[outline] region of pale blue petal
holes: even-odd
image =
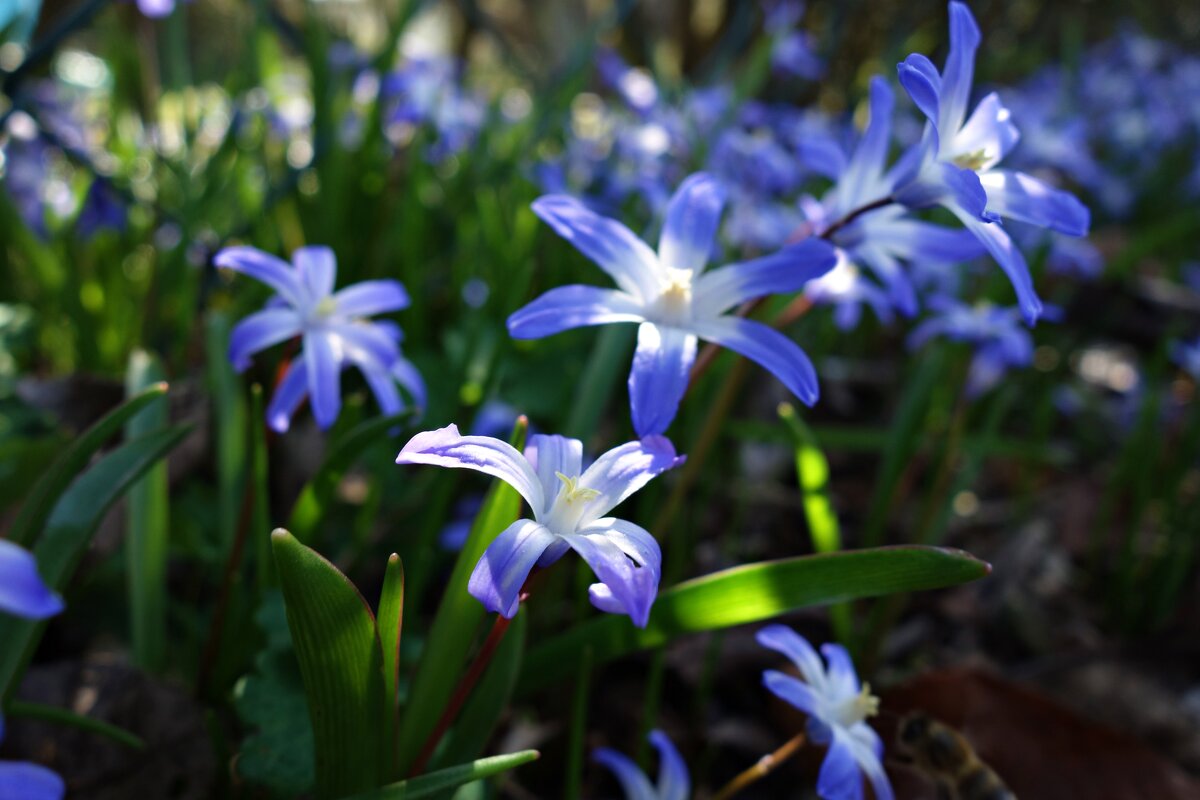
[[[644,300],[654,297],[657,290],[656,275],[659,269],[657,256],[646,244],[619,222],[596,214],[574,198],[563,195],[546,195],[532,203],[532,210],[560,235],[612,277],[619,287],[629,294]]]
[[[888,252],[880,246],[865,245],[855,251],[855,258],[869,266],[887,288],[890,301],[905,316],[914,316],[917,310],[917,299],[915,290],[903,266]]]
[[[303,355],[309,379],[309,394],[314,418],[321,429],[328,429],[336,420],[341,409],[340,378],[341,366],[328,334],[318,333],[305,333],[304,340]]]
[[[301,319],[294,310],[286,308],[269,308],[247,316],[236,325],[230,334],[229,360],[237,371],[242,372],[251,365],[250,356],[274,345],[288,340],[300,334],[301,330]]]
[[[657,793],[648,778],[634,762],[622,754],[608,748],[600,748],[594,752],[593,759],[610,770],[620,783],[625,794],[625,800],[659,800]]]
[[[721,213],[726,197],[724,189],[714,177],[705,173],[694,173],[682,183],[670,200],[658,249],[659,262],[664,267],[700,272],[706,265],[714,243]]]
[[[582,472],[583,447],[580,440],[557,435],[539,435],[531,435],[525,450],[525,458],[534,468],[544,492],[547,508],[541,511],[548,511],[563,485],[557,476],[560,473],[570,478],[578,478]]]
[[[1015,291],[1022,314],[1028,324],[1033,325],[1040,315],[1043,307],[1034,287],[1031,275],[1024,257],[999,223],[985,222],[955,207],[949,209],[955,213],[969,230],[976,235],[993,256],[1012,284]]]
[[[867,192],[882,176],[890,144],[891,118],[894,107],[894,93],[883,78],[876,76],[871,79],[869,98],[869,118],[861,139],[839,181],[837,190],[842,209],[848,212],[851,208],[879,199],[865,196]]]
[[[694,310],[696,315],[702,317],[717,315],[748,300],[771,294],[791,293],[798,291],[809,281],[823,276],[835,266],[837,259],[835,249],[822,239],[811,237],[763,257],[722,267],[700,276],[694,286]]]
[[[1090,225],[1090,211],[1074,195],[1051,187],[1024,173],[1001,170],[993,170],[980,175],[980,180],[988,195],[988,208],[1002,216],[1039,226],[1052,229],[1071,236],[1086,236]]]
[[[582,518],[585,522],[598,519],[660,474],[682,463],[685,457],[678,456],[672,443],[664,436],[648,436],[638,441],[630,442],[607,451],[585,470],[579,481],[580,488],[592,489],[600,493],[589,504],[586,515]]]
[[[647,566],[657,571],[661,569],[661,549],[656,539],[645,529],[629,521],[611,517],[605,517],[588,523],[581,533],[602,535],[613,543],[640,566]]]
[[[659,751],[660,767],[657,786],[659,800],[688,800],[690,793],[690,777],[686,764],[669,738],[661,730],[652,730],[648,737],[653,746]]]
[[[308,294],[301,282],[295,269],[285,261],[254,248],[245,246],[227,247],[217,253],[213,260],[215,266],[231,269],[253,278],[271,287],[290,304],[298,309],[306,309],[308,304]]]
[[[831,691],[835,696],[844,697],[852,697],[858,694],[860,690],[860,684],[850,656],[846,649],[838,644],[829,643],[822,645],[821,650],[828,664],[827,675]]]
[[[427,392],[425,382],[416,367],[409,361],[402,357],[398,357],[392,365],[391,370],[393,376],[403,389],[409,393],[413,404],[419,411],[427,408]]]
[[[137,4],[139,9],[144,16],[154,19],[169,16],[173,11],[176,4],[176,0],[137,0]]]
[[[347,359],[360,364],[364,361],[372,361],[385,371],[399,356],[399,349],[396,338],[389,329],[379,324],[362,321],[327,324],[324,329],[327,334],[340,338],[342,350]]]
[[[344,288],[332,295],[339,314],[350,317],[363,317],[400,310],[407,307],[410,303],[409,296],[400,282],[386,279],[364,281]]]
[[[696,357],[697,337],[688,332],[645,322],[639,326],[637,347],[628,381],[633,427],[640,437],[664,433],[672,423],[689,382],[690,371]]]
[[[368,385],[376,399],[382,415],[389,416],[399,413],[404,409],[404,403],[400,395],[392,374],[386,367],[382,367],[378,364],[367,362],[358,365]]]
[[[796,154],[802,165],[812,172],[835,181],[842,175],[847,165],[847,157],[840,144],[830,137],[815,135],[802,138],[795,142]]]
[[[824,665],[816,651],[806,639],[787,626],[779,624],[763,627],[756,635],[756,639],[760,645],[781,653],[790,659],[800,671],[805,680],[811,685],[819,689],[825,686],[826,682]]]
[[[532,520],[520,519],[509,526],[490,544],[473,571],[468,584],[468,592],[489,610],[507,618],[515,616],[519,607],[520,591],[533,567],[545,550],[558,539],[550,530]]]
[[[896,257],[909,261],[920,260],[950,263],[959,263],[981,256],[986,252],[981,242],[969,231],[911,219],[898,219],[876,223],[869,220],[866,235],[869,241],[886,249]]]
[[[717,343],[758,363],[773,374],[797,397],[808,406],[814,404],[819,396],[817,374],[810,359],[796,343],[777,331],[761,323],[734,317],[721,317],[692,323],[691,328],[700,338]]]
[[[1020,139],[1020,134],[1011,118],[1011,113],[1001,102],[997,94],[991,93],[980,102],[964,127],[948,144],[953,150],[949,157],[966,157],[977,162],[976,169],[987,169],[1004,158]]]
[[[896,190],[895,195],[897,201],[911,208],[927,208],[939,204],[948,207],[955,205],[979,219],[984,219],[987,206],[987,194],[981,184],[979,176],[973,170],[961,168],[947,162],[935,162],[925,165],[915,180]]]
[[[874,790],[874,800],[894,800],[894,793],[882,763],[883,745],[875,731],[865,722],[860,722],[851,728],[848,739],[856,760],[860,768],[870,781]]]
[[[784,673],[772,670],[766,670],[763,675],[764,686],[775,695],[804,713],[816,715],[819,703],[818,698],[812,686]]]
[[[593,584],[589,591],[591,602],[598,608],[609,613],[628,614],[636,627],[645,627],[658,589],[660,570],[652,566],[637,566],[604,532],[590,533],[586,531],[561,537],[589,564],[599,580],[599,584]]]
[[[310,300],[315,303],[332,294],[335,283],[337,267],[335,254],[328,246],[308,246],[300,248],[294,252],[292,258],[302,282],[307,289]]]
[[[65,784],[59,776],[47,768],[28,762],[0,762],[0,800],[61,800],[65,794]]]
[[[62,612],[63,602],[45,583],[40,576],[34,556],[16,544],[0,539],[0,611],[28,619],[43,619]]]
[[[507,442],[484,436],[461,436],[456,425],[452,424],[443,428],[417,434],[403,447],[396,460],[397,464],[425,464],[451,468],[460,468],[474,470],[504,481],[517,490],[536,514],[545,507],[544,493],[537,475],[527,459]]]
[[[951,137],[962,127],[972,87],[975,55],[981,40],[980,31],[969,9],[963,3],[951,2],[949,6],[950,22],[950,49],[942,76],[938,127],[944,137]]]
[[[268,425],[278,433],[284,433],[289,429],[291,418],[308,393],[308,372],[305,362],[301,360],[292,362],[284,376],[277,386],[266,411]]]
[[[931,123],[937,126],[939,115],[939,97],[941,90],[941,79],[936,68],[928,58],[920,54],[911,54],[898,65],[898,76],[902,86]],[[945,135],[952,135],[954,131],[944,131]]]
[[[817,794],[824,800],[863,800],[863,782],[854,748],[848,740],[848,735],[837,726],[833,726],[833,735],[825,758],[818,775]]]
[[[644,318],[642,304],[634,297],[622,291],[582,285],[567,285],[550,290],[511,315],[507,323],[510,336],[519,339],[535,339],[578,327],[621,322],[641,322]]]

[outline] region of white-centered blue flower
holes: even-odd
[[[418,371],[400,353],[401,330],[392,323],[371,321],[366,317],[401,310],[409,305],[409,297],[398,280],[368,280],[334,291],[337,265],[333,251],[326,247],[302,247],[293,254],[293,265],[252,247],[229,247],[217,253],[214,263],[256,279],[278,292],[266,308],[243,319],[232,331],[228,356],[238,371],[248,368],[251,355],[298,336],[303,338],[302,353],[293,361],[278,386],[266,412],[269,426],[282,433],[289,428],[291,418],[307,394],[311,399],[313,414],[319,426],[326,429],[334,423],[341,409],[340,372],[350,365],[360,369],[385,415],[399,413],[405,406],[396,384],[406,390],[417,407],[425,405],[425,388]]]
[[[941,204],[957,216],[982,242],[1011,280],[1026,322],[1034,323],[1042,311],[1025,259],[998,221],[1002,216],[1075,236],[1086,235],[1090,222],[1089,210],[1071,194],[1051,187],[1024,173],[995,168],[1020,138],[1009,111],[994,92],[983,98],[968,118],[967,111],[972,87],[975,55],[982,34],[968,8],[960,2],[950,2],[950,49],[944,69],[940,73],[927,57],[913,53],[897,66],[901,83],[928,120],[923,141],[907,155],[899,172],[907,177],[897,181],[896,197],[913,208]]]
[[[716,180],[703,172],[686,178],[669,202],[657,253],[618,221],[598,215],[570,196],[544,195],[532,204],[534,212],[614,279],[617,290],[574,284],[551,290],[510,316],[507,327],[514,338],[538,338],[576,327],[614,323],[639,323],[638,343],[628,383],[634,427],[640,437],[666,432],[686,391],[699,340],[713,341],[761,364],[777,376],[789,390],[810,406],[818,397],[817,375],[810,359],[795,342],[766,325],[726,313],[743,302],[764,295],[799,291],[807,281],[826,273],[837,261],[831,246],[817,239],[806,240],[764,257],[705,272],[726,195]]]
[[[522,585],[535,566],[547,567],[572,548],[588,563],[600,581],[589,588],[591,603],[605,612],[629,615],[638,627],[646,626],[661,574],[661,549],[652,535],[632,522],[604,515],[653,478],[683,461],[666,437],[652,436],[611,449],[584,470],[582,442],[561,436],[532,435],[523,454],[503,440],[485,436],[462,436],[454,424],[441,429],[417,434],[403,447],[396,460],[398,464],[422,464],[474,470],[505,481],[522,496],[533,513],[533,519],[519,519],[493,539],[469,580],[468,591],[489,609],[511,619],[517,613]]]
[[[592,759],[611,770],[621,785],[627,800],[687,800],[690,793],[690,777],[686,764],[666,734],[659,730],[652,730],[647,738],[659,753],[660,766],[657,783],[653,784],[645,773],[627,756],[608,748],[600,748],[594,752]]]
[[[845,648],[835,644],[822,645],[826,666],[808,641],[785,625],[770,625],[759,631],[756,638],[761,645],[784,654],[793,662],[804,680],[773,670],[764,671],[764,685],[774,694],[809,715],[807,726],[808,737],[815,743],[829,746],[818,777],[817,794],[825,800],[863,800],[863,774],[871,782],[876,800],[893,800],[894,795],[882,764],[883,746],[879,737],[865,720],[878,712],[878,699],[870,694],[868,685],[860,685],[855,669]]]

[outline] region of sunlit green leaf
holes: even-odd
[[[515,753],[480,759],[473,762],[441,770],[387,786],[376,790],[355,795],[347,800],[417,800],[435,795],[465,784],[487,778],[512,769],[535,760],[540,756],[537,750],[528,750]]]

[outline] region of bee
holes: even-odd
[[[911,760],[916,768],[937,782],[953,800],[1016,800],[1016,796],[1010,791],[996,772],[980,759],[970,744],[961,733],[921,712],[913,712],[901,721],[898,731],[898,750]]]

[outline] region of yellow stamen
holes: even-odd
[[[556,476],[563,482],[565,489],[562,498],[565,502],[570,503],[577,501],[587,502],[599,496],[600,492],[594,489],[578,486],[579,477],[570,477],[560,472],[555,472]]]
[[[982,148],[973,152],[965,153],[955,156],[952,160],[954,164],[962,168],[974,171],[980,170],[989,159],[987,152]]]

